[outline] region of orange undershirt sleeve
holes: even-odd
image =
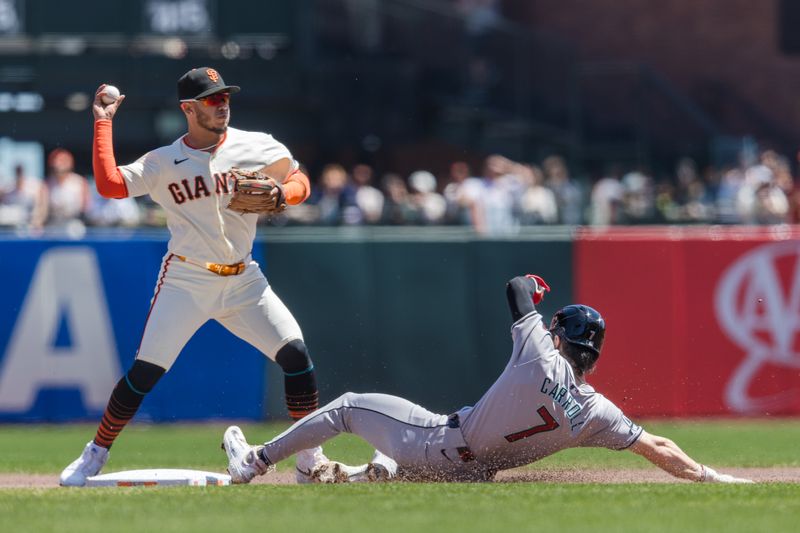
[[[283,182],[285,196],[287,204],[292,205],[297,205],[307,200],[311,192],[311,188],[309,180],[307,176],[298,170],[294,170]]]
[[[124,179],[116,164],[113,149],[112,120],[102,119],[94,122],[93,155],[93,168],[95,179],[95,185],[99,194],[105,198],[125,198],[129,195]]]

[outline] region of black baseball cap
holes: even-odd
[[[185,100],[200,99],[219,92],[224,92],[235,93],[240,91],[240,87],[231,85],[226,85],[221,76],[215,69],[208,67],[199,67],[189,71],[180,78],[177,84],[179,100]]]

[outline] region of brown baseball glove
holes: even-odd
[[[258,171],[249,171],[234,167],[229,170],[236,179],[233,196],[226,208],[242,213],[252,213],[272,215],[282,212],[286,207],[285,195],[282,184]]]

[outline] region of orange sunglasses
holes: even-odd
[[[200,102],[207,107],[216,107],[225,104],[229,103],[230,99],[230,93],[216,93],[206,97],[198,99],[191,99],[181,100],[181,102],[192,102],[190,101]]]

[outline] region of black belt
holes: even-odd
[[[476,460],[476,458],[474,454],[469,447],[457,447],[456,450],[462,462],[470,462]],[[454,414],[449,415],[447,421],[447,427],[453,429],[460,429],[460,419],[457,413],[452,413]]]

